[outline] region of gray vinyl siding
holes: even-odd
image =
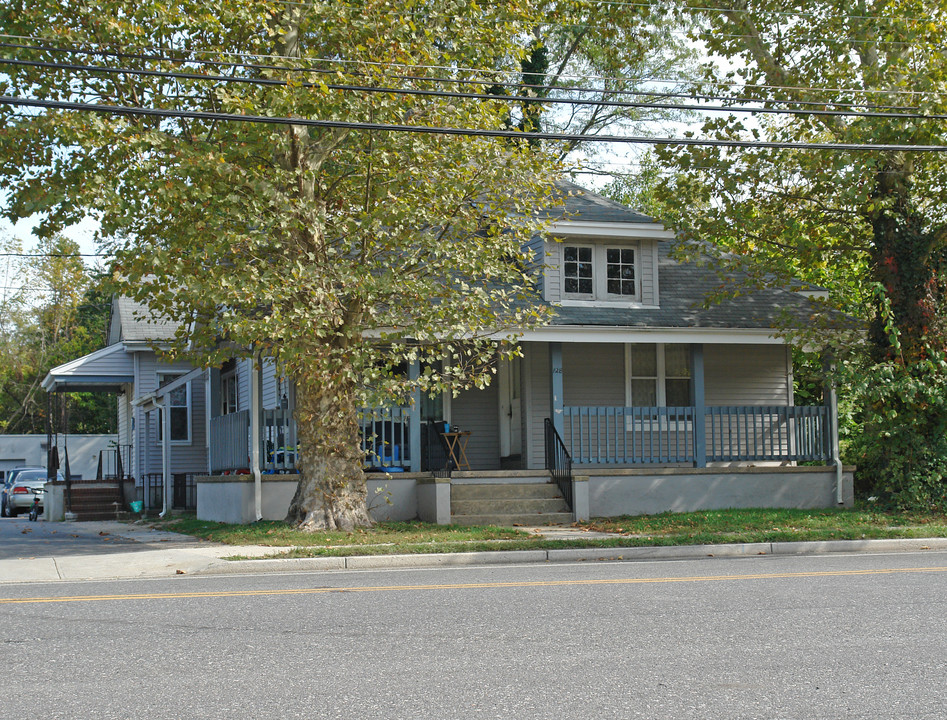
[[[263,408],[273,408],[279,406],[279,399],[277,396],[278,383],[277,382],[275,362],[270,358],[266,358],[263,363],[262,370],[262,392],[261,399]]]
[[[636,251],[636,271],[638,276],[640,293],[640,303],[644,305],[658,305],[658,289],[656,285],[657,275],[657,243],[652,240],[643,240],[613,238],[608,240],[595,238],[566,238],[562,242],[551,240],[546,243],[547,254],[544,287],[544,298],[550,302],[557,303],[563,301],[562,282],[563,247],[570,244],[589,245],[606,245],[614,247],[634,247]],[[589,299],[589,303],[596,302]]]
[[[610,344],[569,343],[562,346],[564,405],[595,406],[625,406],[624,358],[624,344]]]
[[[524,387],[523,402],[524,461],[527,469],[540,469],[545,466],[544,433],[544,419],[551,415],[549,351],[548,343],[523,343],[524,361],[523,368],[524,372],[523,383]]]
[[[205,382],[199,378],[190,382],[191,400],[191,441],[187,444],[171,444],[171,473],[198,472],[202,473],[207,471]],[[136,432],[140,458],[139,473],[161,473],[162,461],[161,447],[157,439],[158,413],[151,413],[150,421],[146,422],[144,415],[140,410],[136,414]],[[153,353],[138,353],[139,360],[138,365],[137,391],[139,396],[154,392],[158,386],[158,374],[173,372],[185,373],[193,368],[187,362],[167,363],[159,362]]]
[[[252,360],[246,359],[236,361],[237,389],[238,398],[237,401],[239,410],[245,410],[250,408],[250,389]]]
[[[659,305],[657,280],[658,254],[658,247],[655,241],[641,241],[639,248],[639,266],[641,289],[641,302],[645,305]]]
[[[546,266],[543,274],[544,278],[543,283],[543,295],[544,299],[550,302],[560,302],[562,297],[561,280],[562,248],[563,243],[553,240],[545,242],[545,260]]]
[[[466,454],[472,470],[495,470],[500,468],[499,459],[500,455],[498,422],[499,416],[499,403],[497,385],[494,381],[490,386],[482,390],[471,390],[462,392],[451,401],[451,423],[463,431],[471,431],[467,447]]]
[[[786,348],[781,345],[705,345],[704,351],[705,371],[705,405],[710,406],[782,405],[790,404],[789,372]]]
[[[536,280],[537,286],[537,290],[542,297],[545,290],[544,284],[546,274],[544,268],[549,259],[546,256],[546,244],[542,235],[536,235],[524,248],[530,255],[528,270]]]

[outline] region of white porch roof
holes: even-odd
[[[63,364],[50,370],[42,383],[42,387],[49,392],[60,391],[71,392],[120,391],[123,385],[134,382],[134,366],[132,357],[125,349],[123,343],[117,343]]]

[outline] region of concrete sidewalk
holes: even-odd
[[[51,551],[45,555],[41,549],[32,555],[0,558],[0,584],[36,582],[152,578],[181,575],[249,574],[267,572],[299,572],[383,568],[466,566],[534,562],[629,561],[867,552],[934,551],[947,549],[947,538],[767,543],[696,546],[501,551],[462,553],[282,559],[265,559],[289,549],[284,547],[224,545],[140,526],[116,522],[91,522],[78,524],[54,524],[65,531],[79,527],[83,537],[98,536],[111,542],[107,547],[83,552]],[[604,536],[567,528],[533,528],[533,532],[556,538]],[[234,556],[263,559],[224,560]],[[41,527],[36,523],[23,532]]]

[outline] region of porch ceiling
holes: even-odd
[[[134,367],[132,358],[121,344],[116,344],[51,369],[42,383],[42,387],[48,392],[115,392],[121,390],[123,385],[134,382]]]

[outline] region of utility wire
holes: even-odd
[[[507,95],[498,95],[490,93],[472,93],[385,86],[373,86],[327,83],[297,83],[292,87],[316,88],[347,92],[417,96],[456,99],[469,99],[514,102],[531,102],[539,104],[551,104],[632,109],[655,109],[689,111],[749,113],[756,114],[775,114],[799,116],[826,116],[856,118],[884,118],[938,120],[947,119],[947,114],[898,113],[892,112],[854,112],[839,110],[801,110],[786,108],[704,105],[676,103],[632,102],[626,101]],[[208,81],[276,87],[289,87],[290,82],[271,78],[252,78],[127,68],[121,68],[0,58],[0,64],[79,72],[93,72],[183,80]],[[532,91],[533,86],[523,85],[525,89]]]
[[[798,106],[863,108],[867,110],[917,111],[917,107],[826,100],[818,101],[764,99],[707,94],[638,90],[581,86],[539,85],[517,82],[452,78],[418,75],[387,75],[392,80],[416,81],[458,85],[485,86],[519,91],[527,90],[545,98],[547,93],[586,93],[607,96],[628,96],[706,101],[791,103]],[[192,59],[183,61],[165,56],[150,56],[110,51],[92,51],[61,48],[48,48],[7,43],[0,43],[0,47],[38,51],[45,51],[172,63],[186,62],[191,64],[265,71],[296,72],[310,74],[338,75],[340,71],[329,69],[279,66]],[[195,76],[200,79],[214,77],[222,78],[228,81],[251,81],[255,79],[228,75],[212,76],[201,73],[180,73],[185,77]],[[757,89],[778,89],[799,92],[822,92],[822,89],[812,88],[765,86],[753,86]],[[673,83],[667,80],[646,77],[625,80],[642,84],[657,83]],[[41,66],[41,62],[0,58],[0,62],[12,64]],[[141,75],[166,73],[169,78],[178,74],[167,71],[133,70]],[[103,72],[118,71],[98,66],[76,65],[77,68],[101,68]],[[47,63],[50,68],[68,68],[69,64]],[[516,71],[494,71],[500,74],[508,74]],[[365,76],[364,72],[355,72],[354,76]],[[603,79],[602,77],[588,76],[592,79]],[[617,78],[603,78],[613,81]],[[684,81],[672,81],[679,84]]]
[[[922,145],[788,142],[750,140],[737,140],[635,136],[596,135],[422,126],[385,123],[372,123],[248,115],[93,104],[20,98],[3,95],[0,99],[0,104],[40,108],[171,119],[189,119],[211,121],[230,121],[260,124],[292,125],[338,129],[502,138],[518,140],[540,140],[574,142],[604,142],[630,144],[708,146],[744,148],[796,149],[856,151],[946,152],[947,145]]]
[[[179,63],[197,63],[230,67],[244,67],[250,69],[326,73],[332,74],[340,71],[335,70],[282,65],[265,65],[242,62],[206,60],[180,57],[181,50],[173,48],[142,48],[152,51],[179,53],[177,57],[103,50],[69,49],[49,46],[45,47],[26,46],[0,43],[0,47],[15,47],[41,51],[106,56]],[[346,60],[339,58],[301,58],[278,55],[269,55],[246,53],[227,53],[222,51],[188,50],[189,54],[265,59],[288,60],[297,63],[302,60],[337,65],[351,65],[380,67],[385,69],[400,68],[419,70],[435,70],[453,73],[473,73],[495,77],[500,75],[517,76],[522,74],[521,70],[486,69],[443,65],[432,65]],[[856,88],[818,88],[795,86],[765,85],[753,85],[752,89],[815,93],[822,92],[843,93],[861,95],[882,94],[886,96],[900,96],[929,97],[929,93],[907,90],[891,90]],[[493,80],[482,80],[418,77],[408,76],[404,79],[432,80],[491,85],[496,84],[522,88],[522,83],[497,83]],[[636,81],[680,85],[694,82],[693,78],[668,79],[656,78],[641,78]],[[590,81],[616,81],[612,76],[565,74],[561,78]],[[6,35],[0,33],[0,37],[38,42],[50,42],[43,37]],[[727,87],[746,88],[745,84],[714,81],[700,81],[706,84]],[[540,88],[562,89],[556,86],[536,86]],[[725,100],[729,99],[724,96],[711,99]],[[591,92],[600,92],[594,88],[587,88]]]

